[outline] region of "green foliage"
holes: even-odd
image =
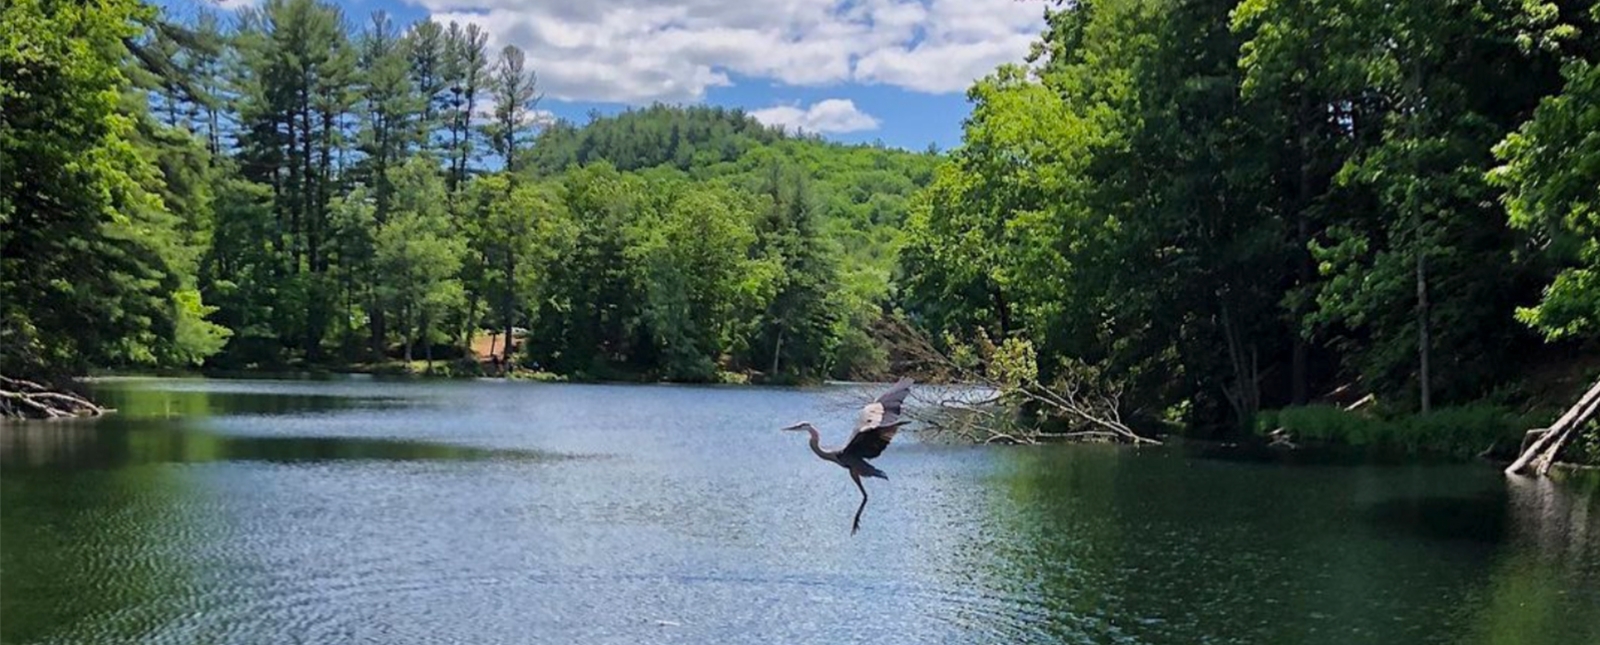
[[[1574,59],[1564,69],[1566,84],[1561,93],[1544,99],[1533,116],[1520,130],[1507,136],[1494,152],[1506,164],[1494,170],[1491,179],[1507,189],[1505,201],[1511,225],[1529,234],[1538,247],[1536,252],[1562,267],[1544,291],[1538,304],[1517,309],[1517,318],[1552,339],[1600,337],[1600,138],[1594,134],[1600,131],[1600,63]]]
[[[1555,339],[1591,335],[1592,291],[1594,164],[1585,162],[1593,123],[1590,60],[1597,50],[1585,18],[1594,3],[1449,2],[1354,0],[1096,0],[1051,8],[1029,67],[1003,66],[969,90],[973,108],[962,141],[911,205],[900,262],[898,304],[931,336],[1021,338],[1034,345],[1044,381],[1065,365],[1087,363],[1128,388],[1125,405],[1151,422],[1178,414],[1202,435],[1246,427],[1261,409],[1313,401],[1317,394],[1352,384],[1405,408],[1477,401],[1528,369],[1538,343],[1512,316],[1550,283],[1544,303],[1516,314]],[[1484,439],[1469,420],[1423,415],[1404,442],[1434,446],[1448,421],[1470,442]],[[1487,176],[1496,143],[1520,127],[1499,150],[1512,227]]]
[[[144,134],[143,106],[129,114],[122,101],[133,61],[125,44],[143,31],[139,23],[153,18],[151,10],[132,0],[84,3],[19,0],[0,7],[0,230],[0,372],[46,378],[79,372],[91,365],[154,365],[193,362],[213,349],[222,332],[203,320],[209,309],[201,303],[189,277],[202,218],[187,221],[172,207],[204,209],[203,182],[191,181],[193,146],[185,140],[157,143]]]
[[[466,223],[468,239],[472,249],[468,262],[480,265],[463,274],[474,276],[474,293],[486,299],[498,314],[499,328],[509,334],[512,327],[529,324],[528,317],[547,293],[551,264],[571,252],[576,227],[561,202],[557,187],[544,184],[513,184],[509,175],[486,175],[473,181],[466,192],[470,210]]]
[[[1562,459],[1572,463],[1592,465],[1600,465],[1600,422],[1591,420],[1586,426],[1575,434],[1568,446],[1564,449]]]
[[[994,338],[982,361],[1003,378],[1050,381],[1080,368],[1125,386],[1130,412],[1220,433],[1247,426],[1256,415],[1353,382],[1401,410],[1431,395],[1447,406],[1482,398],[1515,377],[1543,341],[1586,349],[1600,322],[1600,202],[1596,201],[1600,88],[1595,3],[1407,0],[1100,0],[1055,6],[1028,66],[1005,65],[973,86],[962,146],[946,156],[826,142],[765,127],[738,109],[654,106],[578,124],[537,124],[535,63],[513,47],[489,55],[481,29],[427,22],[402,27],[380,12],[353,33],[341,9],[321,0],[267,0],[225,29],[213,16],[181,29],[132,0],[80,4],[22,0],[5,5],[0,47],[0,205],[4,370],[76,372],[93,365],[389,363],[397,354],[455,357],[485,328],[527,334],[516,364],[561,375],[706,381],[880,377],[894,360],[874,330],[900,313],[936,338]],[[1493,412],[1444,408],[1378,429],[1350,427],[1322,411],[1288,413],[1291,420],[1358,442],[1440,451],[1493,438]]]
[[[1279,216],[1264,202],[1270,182],[1253,147],[1263,144],[1257,132],[1241,126],[1245,116],[1234,98],[1238,81],[1235,38],[1224,28],[1227,3],[1163,3],[1124,1],[1077,5],[1052,14],[1035,72],[1005,66],[968,92],[975,104],[962,147],[954,152],[912,217],[905,258],[907,309],[935,329],[984,329],[996,337],[1025,335],[1037,345],[1046,382],[1063,357],[1101,365],[1117,380],[1130,382],[1135,406],[1167,410],[1178,400],[1191,399],[1195,424],[1216,424],[1228,413],[1247,419],[1258,397],[1242,385],[1257,381],[1252,357],[1285,349],[1291,338],[1277,311],[1287,260]]]
[[[508,45],[501,51],[494,67],[490,85],[494,104],[494,118],[484,128],[492,149],[503,159],[507,168],[514,171],[520,167],[522,159],[519,154],[525,146],[530,119],[538,99],[535,74],[527,69],[525,54],[517,47]]]
[[[435,161],[425,156],[418,156],[391,172],[390,182],[395,188],[397,200],[388,220],[380,226],[374,237],[375,289],[378,305],[396,314],[393,319],[405,341],[406,361],[411,361],[413,348],[420,342],[431,348],[441,321],[464,301],[464,292],[458,275],[465,250],[463,240],[454,233],[444,210],[444,186]]]
[[[1264,412],[1258,417],[1257,431],[1262,434],[1279,429],[1287,430],[1295,441],[1392,451],[1408,454],[1429,454],[1461,458],[1471,457],[1491,448],[1503,451],[1516,448],[1526,425],[1520,417],[1504,407],[1484,404],[1440,408],[1429,412],[1376,417],[1347,411],[1335,406],[1314,405]]]
[[[870,331],[889,303],[902,223],[912,194],[928,180],[935,157],[865,146],[841,146],[782,136],[735,110],[655,107],[597,119],[580,128],[564,123],[545,129],[529,152],[534,177],[548,176],[565,186],[565,204],[579,230],[574,253],[551,263],[551,290],[537,312],[530,357],[540,367],[595,377],[643,375],[679,380],[724,380],[735,374],[758,371],[775,380],[876,376],[887,370],[888,355]]]
[[[749,202],[726,188],[712,188],[672,194],[658,220],[642,222],[638,243],[629,252],[631,261],[643,264],[646,303],[641,314],[649,336],[654,340],[664,377],[672,380],[715,381],[718,357],[743,351],[751,320],[761,310],[773,273],[771,263],[749,257],[756,238]]]
[[[640,110],[630,110],[611,118],[594,118],[588,125],[580,126],[564,121],[554,123],[539,134],[532,151],[531,166],[543,174],[555,174],[569,169],[603,161],[622,171],[640,170],[664,165],[687,171],[738,162],[744,155],[762,146],[776,143],[782,136],[739,111],[715,107],[676,107],[656,105]]]

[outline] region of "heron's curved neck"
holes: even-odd
[[[820,436],[818,430],[812,426],[808,425],[804,427],[809,434],[809,445],[812,451],[820,458],[831,461],[834,460],[834,456],[822,448],[820,444]]]

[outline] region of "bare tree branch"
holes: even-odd
[[[1140,435],[1122,420],[1122,384],[1105,378],[1088,364],[1065,362],[1054,380],[1047,383],[1039,379],[1032,345],[1014,338],[996,345],[981,333],[970,345],[949,337],[950,352],[940,350],[931,339],[898,317],[880,322],[879,336],[889,341],[899,371],[914,371],[946,382],[964,384],[961,389],[924,394],[918,398],[927,404],[914,413],[931,433],[969,442],[1034,444],[1047,441],[1076,440],[1112,440],[1135,444],[1161,444],[1158,440]],[[1048,420],[1062,420],[1071,430],[1053,433],[1044,429]]]
[[[83,398],[67,392],[55,391],[35,382],[7,377],[0,375],[0,418],[51,419],[101,415],[108,411]]]

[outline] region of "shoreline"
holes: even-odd
[[[85,383],[129,381],[152,379],[293,380],[310,381],[358,378],[399,381],[492,381],[594,385],[677,386],[706,388],[797,389],[880,385],[888,381],[850,381],[829,379],[800,382],[764,382],[754,379],[731,382],[683,382],[646,379],[586,378],[525,371],[504,376],[457,372],[418,373],[394,369],[394,364],[379,365],[346,365],[272,369],[135,370],[97,370],[74,380]],[[1322,461],[1317,455],[1356,455],[1366,452],[1384,462],[1409,464],[1442,462],[1465,463],[1494,463],[1508,461],[1485,451],[1475,451],[1471,457],[1424,450],[1413,451],[1396,446],[1356,445],[1324,439],[1305,442],[1296,447],[1274,447],[1257,434],[1247,434],[1225,439],[1210,439],[1188,436],[1180,431],[1167,433],[1164,438],[1201,449],[1243,453],[1277,453],[1285,456],[1271,461],[1292,463],[1302,461],[1312,466]],[[1600,465],[1576,461],[1556,462],[1570,472],[1592,472],[1600,469]],[[6,416],[7,420],[29,420],[22,416]],[[1040,445],[1065,442],[1047,441]],[[103,409],[102,414],[115,410]]]

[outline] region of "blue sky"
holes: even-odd
[[[963,90],[1002,62],[1020,62],[1043,25],[1044,2],[1018,0],[334,0],[354,23],[363,23],[372,12],[384,9],[402,23],[428,18],[478,24],[489,32],[491,52],[511,43],[527,51],[546,97],[540,108],[581,123],[590,109],[609,114],[632,105],[701,103],[743,108],[765,122],[819,133],[834,141],[883,143],[917,150],[933,143],[946,150],[960,142],[960,121],[970,111]],[[167,0],[162,3],[181,13],[201,3],[234,10],[263,0]]]

